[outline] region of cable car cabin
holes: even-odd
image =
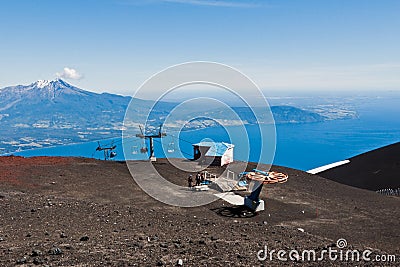
[[[192,145],[194,149],[194,160],[199,161],[199,163],[206,165],[219,166],[223,166],[232,162],[233,162],[233,151],[234,145],[229,143],[221,142],[202,142]]]

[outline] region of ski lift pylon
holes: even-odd
[[[103,151],[104,156],[104,160],[109,160],[110,158],[114,158],[117,154],[114,150],[116,149],[116,145],[114,145],[114,141],[110,142],[112,143],[105,147],[103,147],[101,146],[100,141],[97,141],[98,145],[96,149],[95,148],[95,152],[102,151]],[[93,154],[94,156],[94,153]]]

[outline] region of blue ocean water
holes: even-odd
[[[274,164],[302,170],[307,170],[351,157],[386,145],[400,141],[400,108],[396,99],[380,99],[372,102],[365,102],[357,107],[358,119],[333,120],[316,123],[284,124],[276,125],[276,149],[273,161]],[[236,126],[224,128],[211,128],[175,133],[171,133],[161,140],[155,140],[154,144],[156,157],[182,157],[191,158],[193,154],[192,144],[199,142],[207,138],[217,141],[223,141],[235,144],[234,159],[241,160],[260,161],[264,163],[270,163],[271,159],[270,155],[260,158],[261,148],[261,143],[259,129],[257,125],[245,126],[249,137],[245,137],[241,128]],[[31,156],[45,155],[50,156],[76,156],[103,159],[103,152],[96,152],[97,142],[69,145],[24,151],[19,152],[14,155]],[[134,137],[124,141],[126,159],[146,159],[149,155],[140,152],[140,148],[145,146],[144,140]],[[125,160],[124,153],[122,146],[122,139],[118,138],[103,140],[99,143],[104,146],[113,144],[117,145],[117,155],[113,160]],[[274,146],[273,137],[263,136],[266,145],[269,149]],[[261,126],[261,132],[268,133],[271,126]],[[250,145],[246,145],[248,138]]]

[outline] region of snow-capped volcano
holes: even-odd
[[[85,99],[95,98],[99,96],[99,94],[83,90],[76,87],[60,79],[56,79],[54,80],[39,80],[28,85],[23,85],[11,86],[0,89],[0,111],[8,109],[14,106],[18,103],[23,104],[30,105],[39,103],[49,105],[52,103],[77,104]]]
[[[23,88],[26,91],[30,91],[35,92],[38,96],[43,97],[47,97],[53,99],[62,95],[70,95],[91,96],[96,94],[94,93],[85,91],[74,86],[66,82],[61,79],[56,79],[54,80],[39,80]]]
[[[57,78],[58,79],[50,80],[39,80],[29,85],[30,87],[39,88],[60,88],[64,87],[71,88],[75,87],[73,85],[69,84],[61,79]]]
[[[39,89],[46,88],[56,88],[61,87],[59,88],[66,87],[70,88],[75,87],[61,79],[57,78],[58,79],[50,80],[39,80],[27,86],[34,88],[41,88]]]
[[[54,80],[39,80],[35,82],[28,85],[23,85],[11,86],[0,89],[0,105],[2,101],[8,102],[13,99],[15,100],[23,98],[29,98],[33,99],[46,98],[53,99],[61,95],[79,95],[84,96],[97,95],[91,92],[85,91],[74,86],[60,79],[56,79]]]
[[[83,90],[72,85],[60,79],[53,80],[40,80],[27,85],[8,86],[0,90],[0,126],[3,130],[0,139],[0,147],[4,147],[9,151],[15,150],[19,147],[28,148],[50,145],[61,144],[113,137],[120,134],[125,111],[131,98],[110,94],[100,94]],[[30,146],[24,140],[35,140],[35,145]]]
[[[65,121],[68,117],[68,123],[76,123],[83,120],[92,122],[98,118],[102,118],[104,114],[112,114],[116,115],[121,122],[127,105],[129,102],[130,98],[109,94],[99,94],[83,90],[72,85],[60,79],[53,80],[39,80],[28,85],[23,85],[11,86],[0,89],[0,114],[8,114],[3,116],[2,123],[8,121],[12,123],[18,122],[30,125],[37,120],[55,121],[61,118]]]

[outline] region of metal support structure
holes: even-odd
[[[154,159],[155,159],[154,153],[154,149],[153,138],[161,138],[166,136],[166,133],[162,133],[161,131],[162,125],[160,125],[158,134],[154,135],[146,135],[143,130],[141,126],[139,126],[141,132],[140,134],[136,134],[136,137],[147,139],[149,139],[150,154],[149,159],[153,160]]]
[[[265,209],[264,205],[264,201],[260,199],[260,195],[264,184],[269,184],[284,183],[288,180],[288,175],[286,174],[270,171],[264,171],[253,169],[253,172],[244,172],[240,174],[242,177],[246,177],[246,179],[250,180],[254,185],[253,189],[250,195],[244,198],[244,205],[256,212],[261,211]]]
[[[102,147],[100,144],[100,142],[98,142],[98,148],[97,146],[96,151],[103,151],[104,155],[104,160],[109,160],[110,158],[114,158],[117,154],[113,151],[116,149],[116,145],[112,145],[109,147]]]

